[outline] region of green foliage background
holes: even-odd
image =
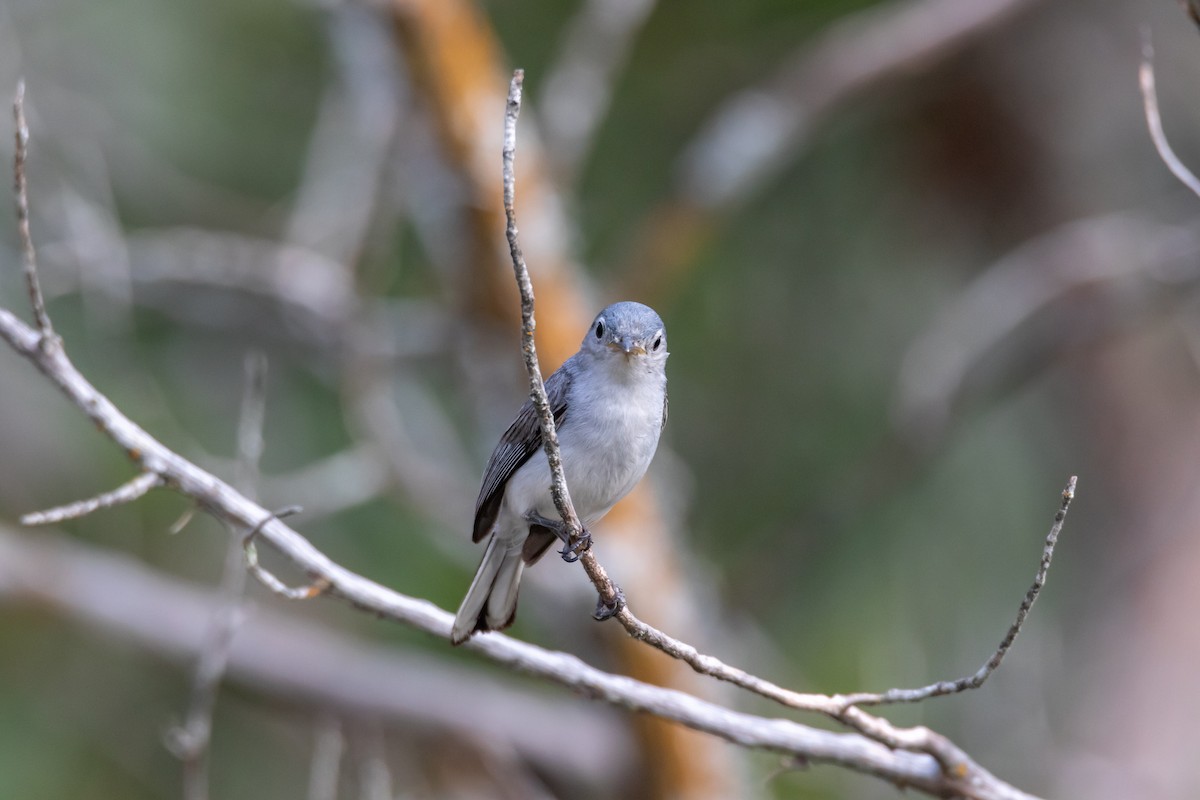
[[[918,684],[972,672],[998,642],[1028,584],[1067,475],[1080,474],[1080,493],[1047,591],[1010,660],[981,693],[892,711],[892,718],[944,731],[999,775],[1030,791],[1053,794],[1070,759],[1091,746],[1080,715],[1111,629],[1147,577],[1138,567],[1133,503],[1117,468],[1123,445],[1100,412],[1092,361],[1126,340],[1171,324],[1159,311],[1126,317],[1108,339],[1051,352],[992,381],[985,372],[954,410],[944,436],[913,440],[891,415],[903,355],[936,314],[1002,254],[1063,222],[1117,209],[1183,221],[1196,203],[1175,188],[1144,136],[1135,77],[1142,21],[1155,25],[1164,105],[1177,149],[1200,164],[1200,113],[1190,90],[1200,70],[1200,43],[1170,3],[1043,2],[920,76],[895,80],[848,103],[819,126],[814,141],[736,212],[658,308],[671,329],[671,418],[664,441],[686,476],[686,538],[732,628],[764,646],[747,660],[785,686],[831,692]],[[27,75],[34,130],[34,221],[48,282],[71,262],[63,253],[62,191],[102,204],[110,191],[127,231],[187,225],[275,237],[298,186],[319,100],[336,72],[324,30],[329,12],[292,1],[8,0],[0,8],[0,87]],[[725,96],[765,79],[793,49],[868,2],[662,1],[639,36],[574,198],[579,255],[602,286],[619,284],[638,224],[670,185],[678,152]],[[29,605],[0,605],[0,795],[16,798],[164,798],[178,795],[178,766],[161,744],[162,733],[187,705],[187,671]],[[69,292],[50,308],[79,368],[136,420],[185,455],[210,464],[232,456],[244,349],[259,345],[272,361],[264,471],[284,474],[350,444],[335,380],[338,354],[315,352],[268,333],[185,324],[163,312],[137,307],[132,338],[96,322],[105,313]],[[0,520],[99,491],[127,479],[130,466],[28,367],[0,351]],[[465,530],[440,530],[398,501],[380,499],[301,528],[334,559],[385,584],[452,609],[470,576],[429,539],[453,536],[472,560]],[[303,796],[312,724],[307,709],[279,706],[235,685],[222,691],[213,746],[214,798]],[[62,526],[75,538],[126,553],[189,581],[216,582],[224,538],[215,522],[199,520],[177,537],[164,533],[184,504],[166,494]],[[532,105],[575,4],[531,0],[495,0],[484,7],[513,64],[526,67]],[[384,295],[445,300],[410,223],[398,219],[370,269]],[[747,786],[780,798],[893,797],[892,789],[822,767],[765,780],[777,760],[749,756]],[[441,644],[327,603],[304,610],[365,636],[445,654]],[[6,223],[0,289],[5,306],[22,308],[13,225]],[[1157,391],[1196,393],[1195,373],[1181,346],[1166,347],[1167,370],[1194,374]],[[465,421],[459,435],[480,468],[497,431]],[[455,405],[453,370],[433,361],[418,368]],[[533,613],[515,631],[540,640],[547,615]],[[521,398],[496,392],[503,410]]]

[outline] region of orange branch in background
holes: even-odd
[[[499,164],[500,128],[497,122],[503,112],[507,73],[491,26],[476,5],[462,0],[396,0],[393,7],[396,32],[420,93],[429,108],[447,159],[463,176],[471,196],[467,211],[471,258],[462,295],[469,311],[512,328],[519,320],[519,300],[510,278],[504,239],[504,219]],[[555,191],[548,185],[536,141],[529,142],[516,169],[523,188],[519,203],[522,219],[528,221],[524,239],[530,270],[539,290],[538,344],[553,369],[573,353],[592,316],[591,302],[586,301],[581,270],[566,256],[567,222]]]

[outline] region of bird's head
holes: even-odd
[[[583,341],[582,350],[605,360],[613,359],[629,365],[640,364],[647,366],[661,365],[668,356],[665,327],[661,318],[653,309],[640,303],[628,301],[611,304],[597,315]]]

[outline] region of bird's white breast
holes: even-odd
[[[656,450],[662,426],[666,381],[661,365],[657,370],[632,369],[620,360],[610,364],[593,364],[594,369],[582,370],[574,376],[568,392],[568,411],[558,434],[567,484],[577,513],[585,526],[593,524],[633,488],[645,473]],[[510,478],[506,493],[506,509],[511,519],[535,507],[542,516],[558,518],[549,493],[549,469],[543,454],[538,452]]]

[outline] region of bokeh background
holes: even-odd
[[[572,352],[596,309],[626,297],[655,305],[670,328],[671,418],[650,479],[597,529],[598,552],[645,620],[796,690],[835,692],[912,686],[973,672],[998,643],[1032,577],[1061,491],[1071,473],[1081,480],[1048,586],[1008,661],[981,691],[886,713],[945,732],[998,776],[1045,797],[1190,798],[1200,793],[1193,721],[1200,710],[1200,493],[1200,201],[1170,177],[1147,137],[1136,75],[1146,33],[1152,34],[1166,131],[1184,161],[1200,168],[1200,35],[1175,1],[1151,0],[660,1],[404,0],[381,4],[213,0],[5,0],[0,5],[0,88],[27,78],[33,224],[52,315],[79,367],[129,415],[181,454],[233,480],[244,353],[260,349],[269,361],[263,472],[254,487],[266,505],[305,504],[294,524],[333,559],[394,589],[454,609],[480,556],[468,535],[478,477],[491,447],[524,395],[513,292],[501,225],[499,143],[508,70],[528,70],[519,144],[518,213],[538,297],[543,365],[549,370]],[[800,768],[524,680],[436,641],[323,600],[291,606],[251,585],[215,710],[210,769],[213,798],[376,797],[892,798],[897,789],[827,767]],[[228,533],[208,518],[169,534],[187,504],[167,492],[50,529],[20,530],[19,515],[109,489],[132,476],[130,464],[26,363],[0,348],[0,795],[13,798],[165,798],[181,796],[181,767],[163,742],[187,712],[197,651],[218,607]],[[549,558],[528,574],[516,636],[577,653],[592,663],[771,715],[783,710],[705,682],[588,618],[594,599],[581,571]],[[4,222],[0,299],[25,314],[14,223]]]

